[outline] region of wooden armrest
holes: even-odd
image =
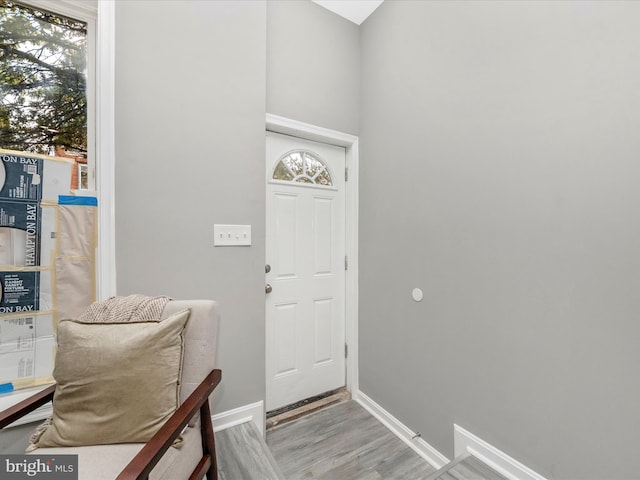
[[[33,411],[52,400],[55,390],[56,385],[54,384],[38,392],[24,400],[16,404],[0,413],[0,429],[6,427],[22,417]]]
[[[146,479],[151,471],[193,417],[208,400],[210,395],[221,380],[221,370],[215,368],[180,406],[160,429],[145,445],[142,449],[131,461],[119,475],[116,480],[141,480]]]

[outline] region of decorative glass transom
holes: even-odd
[[[277,180],[297,182],[325,186],[332,186],[333,184],[328,169],[322,160],[310,152],[300,150],[291,152],[281,158],[276,167],[273,174],[273,179]]]

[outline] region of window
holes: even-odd
[[[66,157],[75,160],[78,165],[77,171],[85,175],[73,175],[71,189],[88,189],[93,187],[89,167],[93,165],[93,151],[90,140],[89,104],[90,97],[88,85],[90,77],[88,55],[90,39],[89,23],[12,1],[2,1],[0,5],[0,69],[0,148]]]
[[[96,0],[20,0],[16,2],[9,0],[0,0],[0,113],[0,148],[7,148],[3,142],[7,109],[2,109],[1,105],[9,91],[5,82],[5,42],[9,35],[16,33],[9,29],[7,22],[13,21],[4,9],[10,7],[18,7],[24,12],[30,10],[50,18],[57,17],[63,21],[84,23],[86,51],[84,72],[86,93],[86,116],[84,120],[86,127],[86,151],[72,150],[65,154],[74,154],[83,160],[74,171],[77,175],[78,182],[86,180],[90,195],[98,197],[100,210],[98,234],[97,284],[98,300],[115,295],[115,248],[113,204],[114,188],[113,156],[114,146],[114,74],[113,70],[115,3]],[[0,395],[0,410],[6,409],[27,396],[20,393]],[[46,418],[48,410],[45,406],[28,416],[27,422]],[[96,40],[98,26],[101,33],[100,44]],[[96,64],[100,64],[100,76],[96,75]],[[96,98],[100,98],[100,110],[96,108]],[[98,145],[97,137],[101,139]]]
[[[275,180],[295,182],[329,187],[334,185],[327,167],[323,161],[316,155],[310,152],[300,150],[288,153],[279,160],[274,170],[272,178]]]

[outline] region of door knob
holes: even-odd
[[[270,284],[266,284],[265,288],[265,292],[268,294],[272,292],[272,286]]]
[[[265,267],[265,273],[269,273],[271,270],[271,266],[268,264],[266,264]]]

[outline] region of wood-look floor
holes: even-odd
[[[354,401],[346,401],[323,409],[289,423],[278,426],[267,433],[267,443],[281,471],[288,480],[308,479],[329,480],[416,480],[425,479],[436,471],[428,463],[393,434],[376,419]]]
[[[281,480],[285,479],[264,441],[253,422],[247,422],[215,433],[216,452],[218,464],[218,472],[219,480]]]
[[[266,443],[252,422],[244,423],[215,433],[219,480],[490,480],[507,480],[476,458],[469,455],[461,456],[437,471],[354,401],[345,401],[322,409],[290,422],[276,426],[267,433]]]
[[[507,480],[506,478],[475,457],[467,454],[456,459],[452,462],[441,469],[435,474],[426,480]]]

